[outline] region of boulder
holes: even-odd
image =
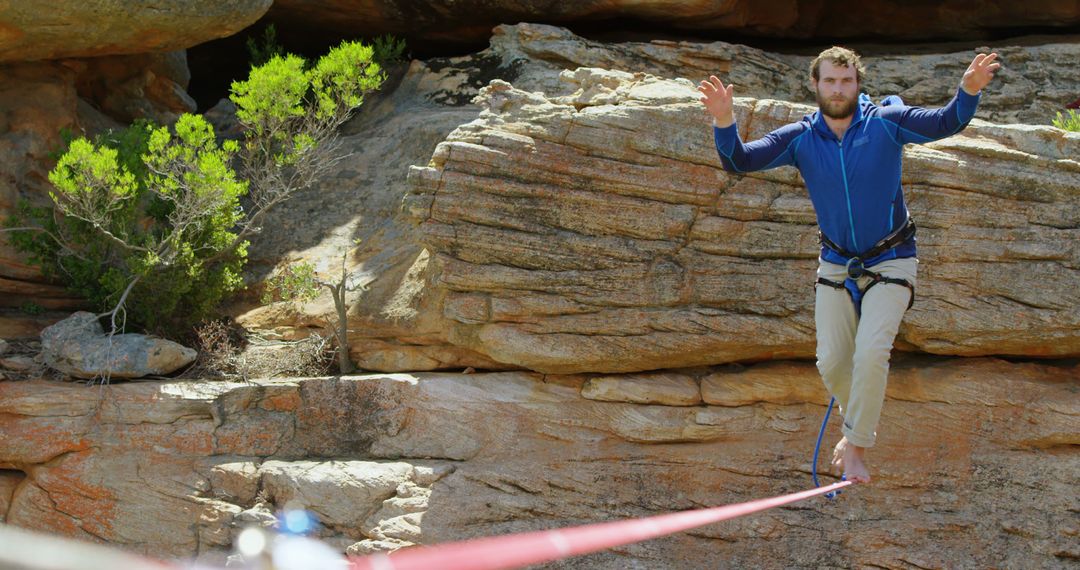
[[[197,105],[186,91],[190,81],[190,72],[187,65],[186,53],[182,50],[172,52],[109,56],[69,61],[68,65],[77,68],[76,89],[80,97],[111,118],[125,124],[131,123],[137,119],[148,119],[157,124],[172,124],[180,114],[195,112]]]
[[[0,63],[9,62],[169,51],[187,48],[207,41],[232,35],[254,23],[271,6],[272,0],[230,0],[226,2],[209,0],[150,2],[145,1],[97,0],[90,2],[64,0],[47,4],[18,2],[0,3]]]
[[[126,334],[106,335],[96,315],[85,312],[77,312],[70,317],[47,328],[41,334],[43,359],[48,366],[65,374],[79,378],[139,378],[144,376],[169,374],[193,362],[197,355],[196,351],[171,341],[140,334]]]

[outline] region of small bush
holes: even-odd
[[[1056,127],[1067,131],[1076,132],[1080,132],[1080,111],[1069,109],[1064,115],[1060,112],[1057,113],[1056,118],[1051,123]]]
[[[406,44],[405,40],[397,38],[391,35],[384,35],[375,38],[372,43],[373,51],[373,59],[382,65],[386,66],[403,60]]]
[[[10,238],[14,246],[29,255],[30,261],[40,265],[47,276],[67,282],[71,290],[103,310],[118,303],[134,278],[138,281],[128,294],[132,302],[127,316],[140,326],[157,331],[171,325],[183,325],[205,317],[223,297],[241,287],[239,271],[246,256],[246,243],[233,243],[237,235],[229,231],[240,219],[239,197],[247,191],[228,166],[235,148],[217,148],[211,127],[198,115],[185,115],[177,122],[175,135],[166,128],[140,121],[125,129],[106,133],[93,141],[83,138],[73,140],[48,176],[55,189],[50,194],[55,208],[35,207],[23,200],[14,215],[4,223],[8,227],[28,225],[45,231],[14,231]],[[228,260],[208,265],[204,262],[224,252],[230,254]]]
[[[341,264],[341,271],[336,281],[328,281],[320,277],[311,263],[303,262],[287,265],[276,275],[267,280],[262,299],[263,304],[283,300],[305,302],[313,300],[317,297],[322,287],[328,289],[334,301],[336,314],[332,328],[337,339],[337,357],[339,374],[349,374],[357,370],[349,354],[346,294],[359,290],[364,290],[363,286],[350,282],[349,275],[346,269],[347,252],[342,255]]]
[[[337,129],[363,101],[365,94],[378,88],[385,76],[373,58],[373,47],[346,41],[310,65],[295,55],[271,55],[266,63],[253,67],[247,80],[232,83],[232,100],[237,106],[237,118],[245,129],[245,140],[218,143],[211,125],[200,115],[184,114],[172,127],[158,127],[144,121],[93,140],[66,137],[55,168],[50,173],[52,209],[19,203],[17,215],[5,221],[12,243],[48,274],[69,284],[73,291],[105,310],[112,308],[113,330],[121,329],[129,316],[138,325],[160,333],[169,328],[186,328],[208,316],[223,298],[241,287],[240,271],[246,260],[247,237],[260,231],[263,215],[308,187],[341,160]],[[241,208],[240,198],[246,195],[251,203]]]
[[[44,314],[46,310],[42,305],[32,301],[26,301],[20,305],[19,310],[27,315],[36,316]]]
[[[246,42],[246,47],[249,54],[249,59],[252,66],[259,66],[264,64],[276,56],[283,56],[285,53],[285,49],[277,40],[276,30],[273,24],[268,24],[263,30],[262,36],[258,39],[253,35],[248,36]]]

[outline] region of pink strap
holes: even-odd
[[[831,492],[852,484],[850,480],[801,492],[731,505],[686,511],[656,516],[542,531],[482,538],[439,545],[406,548],[388,555],[378,554],[350,560],[350,570],[494,570],[515,568],[598,551],[617,546],[654,538],[725,520],[743,516]]]

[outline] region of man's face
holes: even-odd
[[[859,88],[856,71],[854,67],[843,65],[834,65],[830,60],[820,61],[819,72],[819,79],[814,84],[818,104],[821,111],[825,116],[836,119],[844,119],[852,116],[856,108]]]

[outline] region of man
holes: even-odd
[[[878,107],[859,95],[864,69],[858,55],[845,48],[833,47],[822,52],[812,63],[810,83],[817,96],[818,111],[747,144],[741,142],[733,116],[733,85],[725,85],[714,75],[699,85],[703,103],[713,118],[715,143],[725,171],[741,173],[793,164],[801,171],[814,207],[822,237],[815,310],[818,368],[826,386],[839,403],[843,419],[842,438],[834,450],[833,465],[851,480],[864,483],[871,481],[863,453],[875,443],[877,425],[884,400],[890,353],[901,319],[913,300],[917,264],[914,231],[900,186],[902,148],[905,143],[923,143],[951,136],[964,128],[975,113],[980,94],[1000,66],[995,53],[977,55],[964,74],[956,95],[945,107],[932,110],[898,104]]]

